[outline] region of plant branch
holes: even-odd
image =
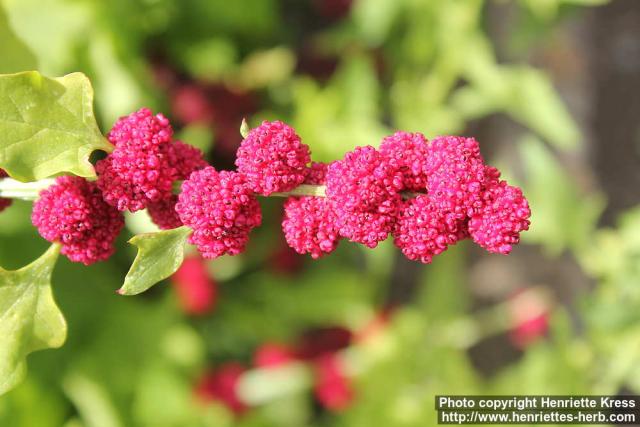
[[[5,198],[28,200],[35,200],[41,191],[47,188],[53,184],[55,180],[53,178],[49,178],[37,181],[24,183],[10,178],[0,178],[0,197]]]
[[[38,181],[23,183],[10,178],[0,178],[0,197],[27,200],[35,200],[41,191],[54,184],[54,178],[49,178]],[[297,187],[289,191],[272,193],[269,197],[299,197],[303,196],[318,197],[326,197],[326,185],[316,185],[302,184]],[[416,197],[422,193],[406,192],[402,192],[402,198],[407,199]],[[179,193],[182,182],[177,180],[174,184],[174,193]]]

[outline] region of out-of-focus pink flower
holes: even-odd
[[[249,408],[240,398],[237,393],[236,388],[239,380],[246,370],[240,363],[230,362],[220,366],[218,369],[205,373],[198,382],[195,388],[195,393],[198,398],[204,402],[213,401],[218,401],[224,405],[237,415],[244,413]]]
[[[352,403],[354,396],[350,378],[346,374],[339,358],[334,354],[327,354],[318,358],[314,363],[314,368],[316,376],[316,382],[314,386],[314,393],[319,403],[327,409],[331,411],[338,412],[344,410]]]
[[[518,291],[508,300],[507,305],[511,320],[512,327],[509,332],[509,337],[512,343],[517,347],[523,349],[527,347],[545,335],[549,329],[550,304],[545,294],[534,288]]]
[[[171,281],[176,291],[180,305],[186,313],[194,315],[202,315],[211,312],[215,307],[217,300],[217,283],[209,275],[205,261],[200,256],[190,256],[185,258],[181,266],[172,277]]]
[[[257,348],[254,354],[253,360],[255,367],[266,368],[281,366],[295,360],[295,356],[292,349],[285,345],[271,342],[268,342]]]
[[[187,124],[195,123],[210,124],[214,121],[214,108],[204,89],[196,84],[191,84],[187,83],[179,86],[171,93],[171,106],[173,115],[181,122]]]

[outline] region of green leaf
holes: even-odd
[[[175,229],[162,231],[154,233],[147,233],[135,236],[128,242],[138,247],[138,253],[126,277],[123,285],[117,292],[122,295],[135,295],[143,292],[173,274],[183,262],[186,240],[192,230],[184,226]]]
[[[251,129],[248,123],[245,118],[243,118],[240,128],[240,133],[243,138],[247,138]]]
[[[96,123],[93,111],[93,90],[87,77],[80,73],[74,73],[58,78],[46,78],[36,71],[14,74],[0,75],[0,166],[14,178],[23,181],[33,181],[64,172],[86,177],[95,176],[95,171],[89,160],[91,153],[96,150],[112,151],[113,147],[102,135]]]
[[[64,317],[54,301],[50,285],[51,276],[59,251],[59,244],[51,246],[40,258],[19,270],[9,271],[0,268],[0,394],[4,393],[19,383],[26,374],[26,356],[37,350],[60,347],[66,339],[67,327]]]

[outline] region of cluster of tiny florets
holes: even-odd
[[[225,254],[236,255],[242,252],[247,244],[250,231],[261,223],[261,213],[259,204],[255,196],[249,188],[244,176],[236,172],[224,171],[217,172],[213,167],[207,167],[191,174],[190,178],[182,184],[182,190],[175,208],[182,223],[193,230],[188,242],[195,244],[205,258],[215,258]]]
[[[420,192],[425,190],[427,186],[427,173],[426,169],[427,165],[426,159],[428,155],[428,148],[427,141],[422,133],[411,133],[399,131],[392,135],[385,137],[380,144],[379,150],[386,162],[390,165],[392,169],[398,171],[400,174],[392,184],[396,190],[402,190]],[[400,182],[396,181],[400,177]]]
[[[311,162],[310,151],[291,127],[279,121],[265,122],[250,131],[237,151],[236,171],[218,171],[207,165],[198,149],[174,140],[168,119],[145,108],[117,121],[108,136],[114,147],[113,152],[97,163],[98,181],[94,184],[78,178],[59,178],[54,186],[44,192],[34,207],[33,221],[45,239],[63,243],[63,252],[73,260],[89,263],[108,257],[113,250],[112,244],[123,223],[118,211],[147,209],[153,221],[163,230],[185,225],[193,230],[188,242],[195,244],[205,258],[239,254],[246,248],[250,231],[261,223],[261,211],[256,196],[290,192],[302,184],[321,187],[307,193],[300,190],[285,201],[282,228],[288,245],[297,252],[318,258],[334,251],[342,238],[373,248],[391,234],[395,244],[407,258],[425,263],[458,241],[470,237],[488,251],[507,254],[519,240],[520,233],[529,227],[530,208],[521,190],[502,181],[498,170],[485,164],[477,141],[472,138],[445,136],[429,141],[420,133],[397,132],[383,139],[378,150],[371,146],[358,147],[330,164]],[[173,193],[176,181],[182,181],[182,192],[177,196]],[[0,198],[0,210],[7,204]]]
[[[149,109],[144,108],[117,121],[108,135],[108,139],[115,147],[112,153],[95,165],[98,176],[98,185],[106,202],[122,211],[128,210],[134,212],[142,209],[153,203],[158,203],[172,196],[173,183],[177,180],[186,178],[191,171],[204,166],[200,151],[178,141],[172,142],[173,131],[167,119],[161,114],[154,115]]]
[[[300,254],[310,254],[312,258],[316,259],[335,250],[341,238],[337,229],[335,213],[328,199],[321,197],[302,196],[304,197],[291,197],[284,203],[284,218],[282,224],[282,228],[288,245]],[[305,184],[320,185],[325,183],[328,164],[313,162],[306,172]]]
[[[361,243],[372,248],[387,238],[392,229],[401,198],[398,188],[394,190],[394,183],[401,181],[400,173],[388,163],[378,150],[371,146],[359,147],[345,155],[343,159],[330,164],[327,172],[326,183],[326,194],[336,215],[336,224],[342,236],[354,242]]]
[[[238,172],[244,175],[250,189],[256,193],[267,196],[272,193],[289,191],[301,184],[304,180],[307,167],[310,161],[310,151],[291,127],[280,121],[264,121],[261,125],[251,130],[248,135],[242,142],[237,152],[236,163]]]
[[[513,245],[519,243],[519,236],[520,232],[528,230],[530,222],[529,218],[531,214],[527,200],[523,195],[521,189],[509,185],[501,180],[490,186],[483,194],[483,205],[479,212],[470,219],[468,225],[469,234],[476,243],[491,252],[507,254],[512,250]]]
[[[461,220],[471,216],[482,207],[482,194],[484,190],[485,174],[486,167],[482,158],[478,142],[473,138],[450,136],[444,136],[433,139],[428,145],[428,152],[425,158],[425,168],[427,175],[426,191],[439,209],[454,214]]]
[[[12,204],[12,200],[10,199],[4,198],[0,198],[0,213]],[[3,178],[8,176],[8,174],[2,169],[0,169],[0,178]]]
[[[114,252],[113,243],[125,223],[122,214],[103,200],[102,195],[96,184],[77,177],[64,176],[57,178],[55,184],[41,192],[38,200],[33,204],[32,221],[37,228],[42,237],[51,242],[57,242],[62,245],[61,252],[74,262],[81,262],[88,265],[98,261],[105,260]]]
[[[408,259],[420,261],[424,263],[430,263],[435,255],[439,254],[458,241],[460,236],[460,223],[448,216],[437,208],[431,198],[427,195],[421,195],[403,202],[393,232],[394,242]]]

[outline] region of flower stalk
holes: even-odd
[[[11,178],[0,178],[0,197],[4,198],[17,199],[31,201],[37,199],[40,192],[53,184],[55,180],[54,178],[48,178],[37,181],[24,183]],[[287,192],[276,192],[269,195],[272,197],[302,197],[306,196],[315,197],[326,197],[326,185],[320,185],[302,184],[297,187]],[[403,199],[408,199],[416,197],[422,193],[408,192],[402,192]],[[174,188],[174,193],[179,194],[182,181],[176,181]]]
[[[11,178],[0,178],[0,197],[5,198],[25,200],[31,201],[37,199],[40,192],[50,186],[55,182],[55,178],[48,178],[37,181],[24,183]]]

